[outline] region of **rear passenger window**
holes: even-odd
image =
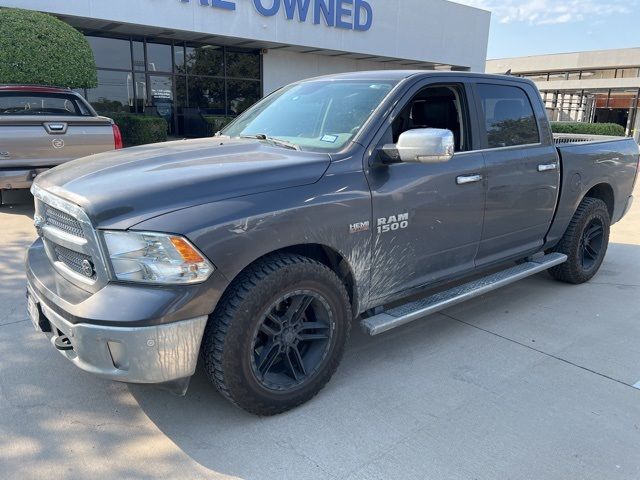
[[[477,86],[485,119],[487,142],[488,148],[497,148],[539,143],[540,137],[533,109],[527,94],[521,88],[508,86],[483,84],[478,84]]]

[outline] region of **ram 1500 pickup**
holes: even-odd
[[[122,138],[118,128],[111,119],[99,116],[82,96],[72,90],[54,87],[11,85],[0,85],[0,207],[2,203],[2,190],[30,188],[32,181],[37,174],[67,161],[107,151],[122,148]]]
[[[238,406],[259,415],[277,414],[301,404],[317,394],[337,369],[354,321],[372,336],[546,269],[557,280],[577,284],[590,280],[600,268],[607,250],[610,227],[629,210],[639,159],[638,145],[630,138],[565,138],[556,146],[540,96],[532,82],[519,78],[452,72],[383,71],[335,75],[299,82],[277,91],[248,110],[215,137],[132,148],[73,161],[38,176],[32,188],[36,201],[35,224],[40,237],[29,249],[26,262],[29,312],[36,328],[48,333],[54,346],[81,369],[118,381],[159,384],[184,393],[200,357],[207,375],[221,393]]]

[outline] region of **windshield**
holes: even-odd
[[[223,130],[220,134],[232,137],[256,136],[260,138],[266,137],[291,143],[303,150],[330,152],[337,152],[353,139],[377,107],[395,86],[396,82],[320,80],[291,85],[269,96],[251,108]]]

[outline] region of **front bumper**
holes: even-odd
[[[160,384],[188,378],[194,374],[197,362],[199,348],[208,317],[206,316],[169,324],[149,327],[111,327],[86,324],[71,324],[31,293],[39,304],[42,314],[50,325],[51,344],[56,345],[56,340],[65,335],[69,340],[69,349],[58,350],[68,359],[81,369],[108,379],[129,383]]]
[[[215,306],[225,283],[224,278],[214,278],[207,284],[166,288],[116,284],[109,284],[96,293],[86,292],[59,275],[48,261],[41,240],[37,240],[27,252],[26,266],[28,295],[36,302],[38,319],[34,322],[51,337],[51,341],[62,354],[81,369],[108,379],[130,383],[161,384],[190,378],[195,371],[199,350],[208,316]],[[70,342],[64,348],[60,348],[60,339]]]
[[[32,169],[14,169],[0,170],[0,190],[21,189],[27,189],[31,187],[34,178],[39,174],[47,170],[47,168],[34,168]]]

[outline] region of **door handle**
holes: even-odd
[[[44,123],[45,130],[50,134],[64,134],[67,132],[68,124],[64,122],[46,122],[48,123]]]
[[[475,175],[458,176],[456,180],[457,185],[464,185],[468,184],[481,182],[483,180],[483,176],[479,174],[473,174]]]
[[[552,164],[542,164],[538,165],[538,172],[544,172],[557,170],[559,164],[555,163],[550,163]]]

